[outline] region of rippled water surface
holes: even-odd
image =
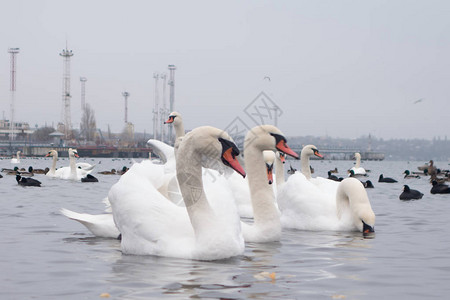
[[[103,199],[112,185],[119,179],[119,175],[100,175],[95,172],[131,165],[131,160],[96,159],[80,159],[97,165],[93,174],[101,181],[97,183],[81,183],[48,178],[43,175],[34,175],[42,184],[41,188],[19,187],[14,176],[5,175],[0,180],[0,270],[0,299],[101,299],[101,295],[114,299],[182,299],[193,298],[216,299],[415,299],[446,298],[450,292],[450,195],[433,195],[429,193],[431,186],[426,178],[404,180],[402,174],[405,169],[415,170],[424,162],[364,162],[362,166],[371,170],[369,178],[376,187],[367,191],[377,217],[374,236],[366,239],[359,233],[321,231],[315,232],[284,230],[281,242],[261,244],[248,243],[243,256],[220,261],[206,262],[148,256],[122,255],[119,240],[96,238],[82,225],[61,215],[59,210],[63,207],[79,212],[98,214],[104,211]],[[354,164],[350,161],[311,161],[315,171],[314,176],[326,176],[326,172],[337,167],[341,176]],[[405,183],[425,194],[422,200],[401,202],[398,198]],[[49,159],[28,159],[21,160],[20,167],[43,168],[52,164]],[[380,173],[397,179],[399,183],[389,184],[376,182]],[[0,168],[11,168],[10,159],[0,160]],[[449,169],[448,162],[437,162],[436,166]],[[287,161],[295,167],[299,168],[299,162]],[[67,159],[58,165],[69,165]]]

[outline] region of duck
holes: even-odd
[[[16,175],[20,173],[18,172],[20,172],[18,167],[17,166],[12,169],[8,168],[2,168],[2,172],[6,173],[6,175]]]
[[[114,175],[116,174],[116,170],[113,168],[109,171],[102,171],[98,172],[98,174],[109,175]]]
[[[431,194],[449,194],[450,192],[450,188],[448,185],[441,183],[439,183],[435,180],[433,180],[432,183],[432,187],[430,191]]]
[[[388,177],[384,177],[383,174],[380,174],[378,182],[393,183],[399,182],[398,181],[392,178]]]
[[[17,151],[16,153],[16,157],[14,158],[12,158],[10,162],[13,164],[19,164],[20,162],[20,155],[21,151]]]
[[[122,169],[118,170],[117,173],[118,175],[122,175],[126,173],[129,169],[128,167],[124,166],[123,165]]]
[[[31,166],[29,166],[28,171],[29,172],[35,174],[46,174],[49,170],[49,168],[41,169],[35,169]]]
[[[399,199],[402,200],[409,200],[422,199],[422,198],[424,194],[417,190],[411,189],[410,188],[408,185],[404,185],[403,188],[403,192],[400,194]]]
[[[420,176],[416,174],[411,174],[409,170],[406,170],[402,173],[405,174],[404,178],[407,179],[416,178],[420,178]]]
[[[165,198],[158,192],[152,181],[139,174],[146,174],[145,165],[149,160],[134,164],[118,182],[112,186],[108,194],[116,226],[121,234],[121,245],[122,253],[136,255],[151,255],[208,261],[228,258],[244,254],[244,241],[240,225],[240,220],[232,196],[223,189],[218,177],[216,182],[204,182],[202,175],[202,167],[213,168],[221,171],[234,170],[243,176],[247,176],[237,158],[240,152],[230,136],[222,130],[209,126],[202,126],[194,129],[184,136],[177,151],[176,173],[185,207],[178,206]],[[207,197],[204,188],[211,190]],[[210,201],[212,197],[217,197],[217,201]]]
[[[341,178],[339,178],[335,175],[332,175],[332,172],[330,171],[328,171],[328,179],[336,181],[341,181],[343,180],[342,176]]]
[[[328,170],[332,173],[338,173],[338,170],[336,166],[334,169],[330,170]]]
[[[41,186],[41,182],[35,179],[24,177],[23,177],[20,175],[16,175],[16,180],[19,185],[24,186],[34,186],[39,187]]]
[[[361,181],[361,182],[365,188],[374,188],[374,187],[373,183],[369,180],[365,181],[366,182]]]
[[[358,176],[366,176],[366,170],[362,167],[360,166],[361,162],[361,156],[359,152],[356,152],[354,155],[354,156],[356,160],[355,166],[350,169],[349,171],[353,171],[353,177]]]
[[[91,174],[87,174],[86,176],[81,178],[81,182],[98,182],[98,179],[92,175]]]
[[[290,167],[288,171],[286,172],[291,175],[294,174],[296,174],[294,173],[298,170],[297,169],[292,167],[292,165],[290,165]]]

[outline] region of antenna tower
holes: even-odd
[[[66,44],[66,49],[63,49],[59,55],[63,57],[63,93],[62,97],[64,110],[64,132],[66,140],[71,138],[71,122],[70,101],[71,97],[70,90],[70,58],[74,55],[72,50],[68,50]]]
[[[154,100],[153,119],[153,137],[154,139],[158,139],[158,127],[160,126],[159,121],[159,109],[158,100],[159,102],[158,95],[158,85],[159,73],[154,72],[153,77],[155,80],[155,87]]]
[[[163,81],[162,85],[163,89],[162,94],[162,108],[160,108],[160,119],[159,126],[161,126],[161,141],[166,142],[167,137],[166,136],[166,129],[167,125],[164,125],[162,121],[166,118],[169,112],[167,111],[166,100],[166,92],[167,78],[167,74],[163,72],[160,76]]]
[[[176,68],[175,65],[168,65],[169,73],[170,71],[170,76],[168,85],[170,86],[170,93],[169,100],[170,108],[169,106],[170,112],[173,112],[174,111],[175,91],[175,72]],[[170,141],[174,141],[173,134],[173,126],[169,126],[169,137]]]
[[[130,93],[126,91],[125,90],[122,94],[124,98],[125,102],[125,124],[128,124],[128,98],[130,95]]]
[[[15,133],[14,132],[15,128],[14,119],[14,104],[15,100],[16,82],[16,54],[18,54],[20,49],[18,48],[9,48],[8,51],[10,54],[11,71],[10,86],[10,92],[11,102],[10,106],[11,110],[10,123],[10,133],[9,137],[11,142],[14,141],[15,137]]]

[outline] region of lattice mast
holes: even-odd
[[[63,94],[62,96],[64,117],[63,118],[64,130],[65,138],[70,140],[71,136],[71,120],[70,101],[71,97],[70,88],[70,58],[74,55],[72,50],[68,50],[66,44],[66,49],[63,49],[59,55],[63,57]]]
[[[162,73],[159,77],[163,80],[162,85],[162,106],[160,109],[160,116],[159,123],[161,135],[161,141],[166,142],[167,137],[166,136],[166,129],[168,126],[163,123],[163,122],[168,115],[169,114],[166,103],[166,91],[167,79],[167,75],[166,73]]]
[[[11,74],[10,79],[10,95],[11,101],[10,108],[11,112],[10,121],[10,133],[9,137],[10,141],[14,141],[15,139],[15,124],[14,117],[15,111],[14,107],[16,87],[16,70],[17,60],[16,56],[19,52],[20,48],[9,48],[8,51],[10,54],[10,70]]]
[[[170,71],[169,76],[170,76],[168,86],[169,84],[170,88],[169,93],[170,93],[169,98],[170,112],[174,112],[175,92],[175,72],[176,68],[175,65],[168,65],[169,73]],[[174,142],[173,130],[173,126],[169,126],[169,138],[171,142]]]
[[[124,98],[125,106],[125,116],[124,120],[126,125],[128,124],[128,98],[130,95],[130,93],[126,91],[125,90],[122,94]]]
[[[158,105],[159,100],[158,89],[158,85],[159,73],[154,72],[153,77],[155,80],[154,100],[153,119],[153,139],[158,139],[159,115],[159,103]]]

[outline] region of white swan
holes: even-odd
[[[202,167],[217,167],[228,165],[244,176],[246,175],[235,157],[240,153],[228,134],[218,129],[204,126],[194,129],[184,137],[179,146],[176,169],[181,191],[186,207],[180,207],[165,199],[155,188],[152,182],[139,174],[147,174],[142,164],[135,164],[130,169],[110,190],[108,197],[112,207],[115,222],[122,235],[121,245],[123,253],[141,255],[152,255],[204,260],[221,259],[243,254],[244,250],[244,242],[241,231],[239,218],[231,195],[224,194],[221,184],[213,185],[212,190],[219,199],[209,202],[205,195],[204,184],[202,177]]]
[[[266,164],[264,160],[264,150],[280,151],[298,159],[300,157],[296,153],[287,146],[285,138],[279,129],[271,125],[261,125],[251,129],[247,134],[244,143],[244,156],[253,211],[253,217],[254,221],[252,225],[243,223],[242,227],[244,238],[246,242],[261,242],[278,241],[281,236],[281,232],[280,213],[278,209],[272,187],[267,181],[267,171]]]
[[[53,157],[52,162],[52,164],[49,170],[45,175],[51,177],[55,177],[56,167],[57,162],[58,158],[58,152],[55,150],[51,150],[47,153],[46,157],[51,156]]]
[[[296,172],[295,174],[291,175],[283,186],[278,191],[277,201],[282,214],[281,218],[283,227],[304,230],[323,230],[352,231],[356,230],[363,231],[373,231],[375,219],[375,215],[373,212],[365,189],[359,180],[351,178],[341,182],[337,182],[320,177],[316,178],[307,178],[310,173],[305,176],[303,173]],[[311,154],[311,149],[317,149],[311,145],[304,155],[302,149],[302,170],[309,170],[309,168],[303,160],[308,161]]]
[[[350,169],[349,172],[350,172],[349,176],[357,176],[359,175],[366,176],[366,170],[362,167],[360,166],[361,162],[361,157],[360,153],[356,152],[354,155],[356,160],[355,166]],[[354,172],[351,172],[352,171]]]
[[[181,114],[177,112],[171,112],[168,117],[168,120],[163,123],[166,124],[171,124],[174,126],[175,132],[175,138],[174,145],[175,155],[177,151],[180,143],[185,135],[185,132],[183,120]]]
[[[75,157],[78,157],[77,151],[75,149],[69,148],[68,152],[69,156],[69,166],[67,167],[63,167],[56,170],[55,169],[54,175],[48,175],[52,177],[64,179],[77,181],[81,181],[82,178],[86,177],[86,175],[90,173],[90,171],[86,171],[82,169],[76,167]],[[50,151],[52,156],[53,155],[55,153]],[[55,160],[55,155],[53,159]]]
[[[16,158],[12,158],[10,162],[13,164],[19,164],[20,162],[20,155],[21,151],[17,151],[16,154]]]

